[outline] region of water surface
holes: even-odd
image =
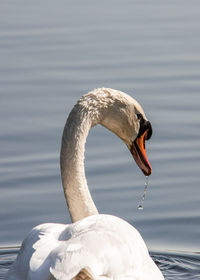
[[[0,18],[1,31],[0,36],[0,165],[0,275],[1,279],[16,256],[19,244],[32,227],[43,222],[70,222],[61,185],[59,170],[59,153],[62,130],[67,116],[77,99],[84,93],[95,88],[104,86],[119,89],[130,94],[140,102],[153,126],[153,136],[147,147],[148,156],[153,168],[153,173],[150,178],[143,211],[137,210],[143,191],[145,179],[123,143],[108,131],[99,126],[91,130],[86,147],[86,173],[93,197],[100,212],[114,214],[123,218],[138,228],[159,265],[168,279],[199,279],[200,225],[200,193],[199,182],[200,160],[200,38],[200,3],[196,1],[176,0],[164,2],[154,0],[149,3],[145,1],[105,1],[95,2],[90,0],[73,2],[69,1],[36,0],[28,3],[23,0],[15,1],[1,1]]]

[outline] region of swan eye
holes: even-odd
[[[142,119],[142,115],[139,113],[136,114],[138,120],[141,120]]]

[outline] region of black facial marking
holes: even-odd
[[[141,113],[137,113],[136,115],[139,121],[140,120],[143,118]]]
[[[144,134],[144,132],[148,130],[146,140],[149,140],[151,138],[152,134],[152,127],[150,122],[143,119],[143,116],[140,120],[140,127],[139,132],[137,138],[138,136],[138,138]]]

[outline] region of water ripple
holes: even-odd
[[[152,256],[154,260],[160,268],[166,280],[177,280],[200,279],[200,257],[199,253],[195,253],[191,254],[180,252],[182,253],[155,253],[157,254],[152,253]]]
[[[200,279],[200,253],[184,253],[180,252],[174,253],[175,252],[170,253],[166,252],[167,253],[152,252],[151,255],[158,266],[161,270],[166,280],[195,280]],[[18,246],[14,247],[0,247],[0,279],[4,279],[7,272],[11,266],[17,255],[19,251],[19,247]]]

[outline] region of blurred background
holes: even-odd
[[[59,166],[59,155],[62,132],[67,116],[75,103],[82,94],[99,87],[110,87],[126,92],[139,101],[151,122],[153,127],[153,136],[147,145],[147,153],[153,169],[144,205],[144,210],[140,212],[137,208],[143,193],[145,178],[133,160],[126,147],[117,137],[99,125],[92,130],[87,141],[86,154],[86,172],[89,186],[96,204],[100,212],[113,214],[121,217],[137,227],[145,240],[150,250],[164,252],[171,250],[193,252],[200,252],[200,189],[199,185],[200,161],[200,2],[195,0],[141,1],[104,0],[100,1],[85,0],[69,1],[37,0],[28,2],[24,0],[14,1],[9,0],[0,2],[0,177],[0,247],[19,245],[25,236],[33,226],[46,222],[70,223],[70,219],[68,214],[61,184]]]

